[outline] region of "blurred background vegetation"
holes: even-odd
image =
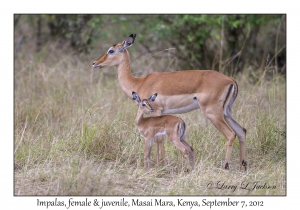
[[[229,15],[215,14],[211,15],[205,14],[200,15],[188,14],[125,15],[67,14],[47,14],[35,15],[15,14],[14,18],[15,34],[15,49],[16,55],[26,42],[35,40],[35,50],[38,56],[42,58],[44,46],[48,43],[56,43],[56,47],[68,49],[75,53],[83,54],[98,53],[90,59],[94,59],[105,51],[107,47],[124,39],[132,33],[136,33],[139,46],[130,51],[138,51],[139,55],[135,59],[148,55],[152,55],[154,59],[171,58],[169,62],[177,62],[174,70],[185,69],[213,69],[231,76],[246,69],[252,71],[254,75],[259,74],[267,68],[268,72],[276,72],[282,75],[286,74],[286,14],[235,14]],[[26,22],[27,30],[21,25]],[[29,30],[31,34],[24,32]],[[154,71],[161,71],[159,68]],[[163,51],[165,53],[157,53]]]
[[[228,195],[286,195],[286,15],[280,14],[191,15],[179,14],[132,15],[60,14],[14,14],[14,195]],[[182,171],[183,162],[178,150],[169,143],[165,144],[168,163],[166,168],[154,168],[148,172],[143,171],[143,152],[144,142],[141,138],[134,123],[137,107],[123,92],[118,82],[116,68],[92,69],[92,62],[104,53],[112,45],[120,42],[133,33],[137,34],[134,45],[129,49],[133,74],[139,77],[154,71],[175,71],[185,69],[213,69],[235,78],[239,85],[239,95],[234,106],[233,115],[237,121],[247,129],[247,157],[249,169],[246,175],[239,172],[239,143],[235,140],[230,171],[220,170],[225,156],[225,137],[208,121],[200,110],[180,115],[187,124],[187,141],[195,148],[196,167],[189,175]],[[253,183],[258,182],[276,186],[276,190],[267,189],[248,191],[241,189],[233,190],[207,189],[207,181],[224,181],[230,185],[245,182]]]

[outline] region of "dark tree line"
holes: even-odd
[[[254,69],[260,69],[272,66],[279,74],[285,74],[286,56],[286,16],[283,14],[257,14],[207,15],[203,14],[195,15],[187,14],[129,15],[63,14],[23,15],[15,14],[14,19],[15,29],[19,25],[21,19],[28,21],[32,26],[36,40],[36,50],[40,51],[42,43],[46,41],[59,40],[64,44],[81,53],[88,53],[93,49],[93,45],[103,38],[116,37],[125,37],[132,33],[137,33],[139,42],[143,47],[145,52],[153,54],[158,51],[172,47],[176,48],[176,51],[170,51],[171,56],[176,56],[180,61],[179,67],[183,69],[213,69],[221,71],[226,71],[232,74],[243,70],[247,67]],[[159,59],[160,54],[155,58]]]

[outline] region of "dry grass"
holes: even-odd
[[[194,147],[196,164],[194,170],[188,174],[183,171],[183,158],[179,151],[168,142],[165,143],[166,147],[168,164],[166,168],[157,167],[145,172],[143,168],[143,151],[144,143],[138,133],[134,123],[137,107],[122,91],[116,79],[117,72],[115,68],[106,69],[105,72],[113,72],[114,77],[102,79],[103,74],[91,68],[91,62],[99,55],[85,55],[66,54],[57,50],[56,45],[44,47],[39,55],[30,52],[34,51],[27,48],[17,54],[15,58],[14,87],[14,195],[21,195],[286,195],[286,98],[285,78],[272,74],[270,79],[255,84],[249,79],[254,77],[245,70],[245,74],[236,77],[240,91],[233,110],[233,115],[247,130],[247,157],[249,169],[247,173],[240,173],[239,168],[239,150],[238,139],[234,144],[231,167],[229,171],[221,169],[225,155],[225,139],[210,122],[206,120],[200,110],[181,115],[188,127],[186,140]],[[154,67],[150,59],[147,66],[138,61],[133,62],[133,72],[145,72]],[[248,189],[256,182],[260,185],[276,186],[276,189],[266,189],[246,190],[240,188],[241,183],[249,183]],[[239,186],[235,189],[217,189],[226,185]],[[169,60],[164,61],[168,67]]]

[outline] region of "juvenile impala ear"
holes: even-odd
[[[132,98],[138,105],[140,102],[140,98],[138,94],[133,91],[132,92]]]
[[[134,42],[136,35],[137,34],[131,34],[129,37],[124,40],[123,49],[125,49],[131,46],[132,46],[132,45]]]
[[[157,93],[154,94],[148,99],[150,103],[151,102],[155,101],[155,100],[157,96]]]

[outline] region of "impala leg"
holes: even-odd
[[[144,157],[144,168],[147,169],[145,168],[150,168],[151,166],[151,158],[150,160],[151,148],[153,143],[153,139],[145,139]]]
[[[156,162],[158,166],[160,162],[162,162],[164,167],[166,166],[165,150],[164,145],[164,141],[163,137],[159,136],[161,137],[156,137],[155,142],[156,140],[157,145],[156,143]],[[161,159],[159,159],[159,152],[161,156]]]
[[[229,125],[234,131],[238,137],[239,141],[240,149],[240,167],[242,171],[246,171],[247,170],[246,155],[246,129],[239,125],[232,117],[229,111],[229,114],[225,115],[225,119],[226,121]]]
[[[224,168],[227,169],[229,169],[229,163],[231,156],[233,147],[233,143],[235,139],[235,136],[234,138],[228,139],[227,138],[226,145],[226,151],[225,160],[225,164]]]
[[[207,117],[220,132],[225,136],[226,140],[226,149],[225,164],[224,168],[227,169],[229,169],[229,163],[233,147],[233,143],[235,139],[236,136],[235,133],[227,123],[224,118],[223,113],[222,111],[221,114],[217,114],[216,112],[207,112],[206,115]]]
[[[186,142],[184,138],[182,138],[181,141],[182,144],[188,149],[190,158],[191,158],[191,163],[193,169],[194,167],[195,162],[194,157],[194,149]]]
[[[155,163],[158,167],[159,163],[159,144],[157,140],[157,138],[155,138],[156,148],[155,161]]]
[[[174,144],[175,147],[179,149],[182,153],[186,163],[187,169],[186,167],[186,172],[189,172],[191,169],[189,162],[189,151],[187,147],[183,144],[177,136],[176,137],[172,136],[170,136],[170,139],[169,137],[171,143]]]
[[[161,156],[161,162],[162,162],[164,167],[166,166],[166,162],[165,151],[164,143],[164,139],[163,137],[159,137],[158,141],[159,143],[160,152]]]
[[[160,136],[155,138],[157,144],[156,151],[156,162],[158,166],[159,162],[164,162],[163,163],[164,168],[166,165],[165,151],[164,142],[164,137]],[[161,116],[162,114],[161,115],[161,110],[159,109],[155,109],[155,110],[152,114],[152,116]],[[159,151],[161,155],[161,160],[159,161]]]

